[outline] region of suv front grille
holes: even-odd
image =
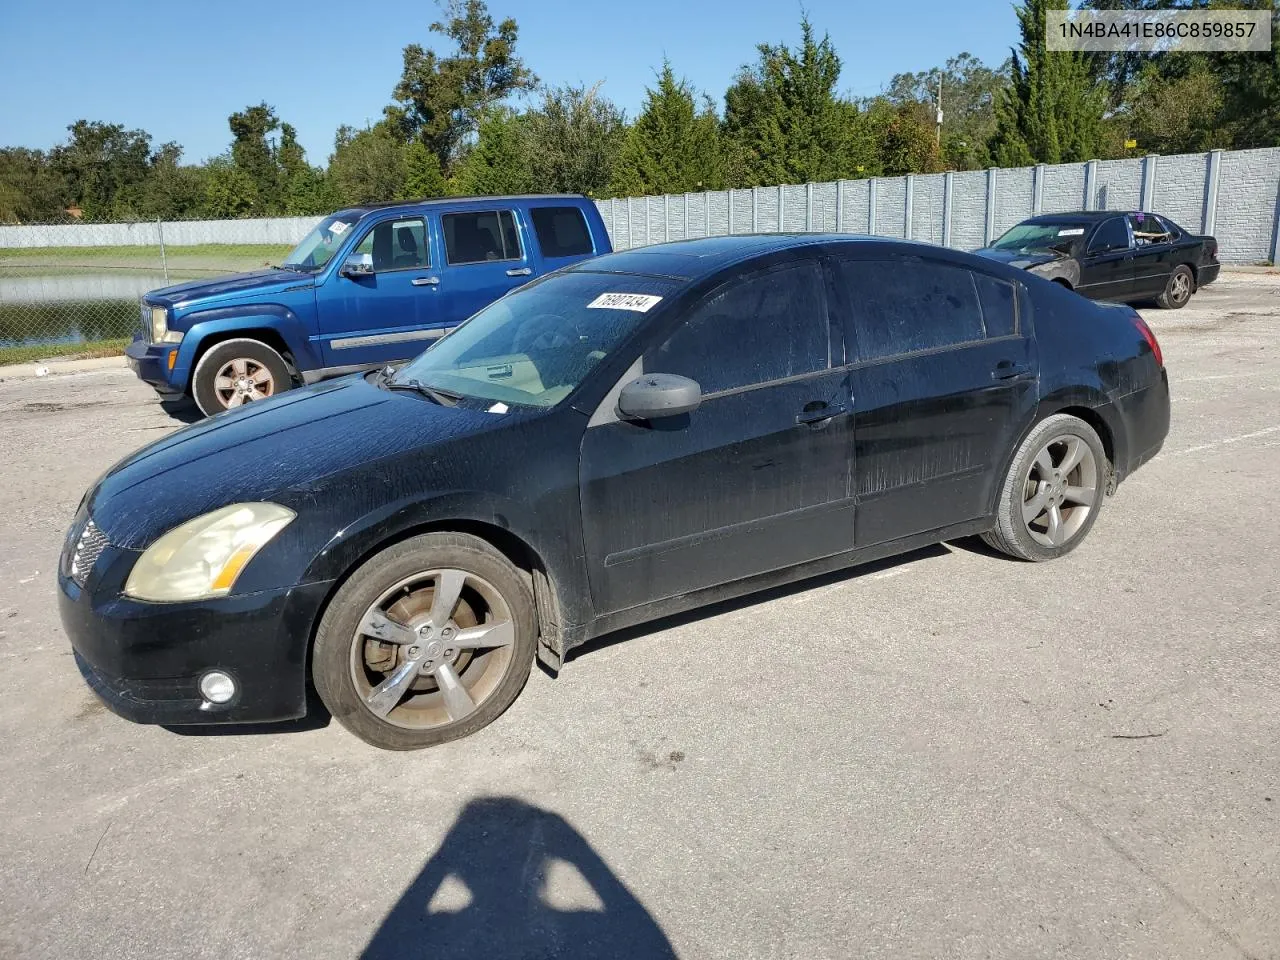
[[[144,299],[140,303],[140,325],[141,335],[144,342],[150,343],[152,339],[151,334],[150,311],[150,307]]]

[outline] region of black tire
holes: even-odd
[[[1195,288],[1194,276],[1190,268],[1184,264],[1178,266],[1168,278],[1165,289],[1156,300],[1157,304],[1163,309],[1179,309],[1187,304],[1190,300]]]
[[[281,355],[273,348],[258,340],[247,338],[238,338],[216,344],[200,357],[192,377],[192,396],[202,413],[208,416],[223,412],[230,407],[224,390],[220,390],[217,384],[219,373],[230,365],[241,362],[255,375],[260,370],[265,371],[269,388],[263,398],[275,395],[292,388],[294,384],[288,367]],[[265,392],[258,385],[257,392]]]
[[[333,597],[318,627],[312,659],[312,677],[317,693],[334,718],[356,736],[374,746],[391,750],[421,749],[467,736],[490,724],[514,702],[527,681],[536,652],[537,634],[535,606],[528,577],[485,541],[471,535],[454,533],[428,533],[403,541],[373,556],[354,572]],[[428,570],[459,570],[481,578],[498,591],[510,613],[515,633],[506,667],[471,713],[462,719],[427,728],[406,728],[372,713],[353,676],[353,644],[366,642],[369,634],[360,630],[365,613],[395,586]],[[458,670],[458,677],[466,687],[470,668],[480,669],[479,659]]]
[[[1035,426],[1017,450],[1001,488],[996,510],[996,527],[981,536],[989,546],[1012,557],[1035,562],[1055,559],[1075,549],[1091,529],[1103,504],[1110,470],[1103,443],[1095,430],[1081,419],[1065,414],[1054,414]],[[1063,451],[1061,463],[1066,464],[1068,453],[1078,450],[1075,439],[1087,447],[1087,455],[1081,451],[1079,463],[1058,480],[1056,472],[1043,470],[1038,459],[1043,451],[1047,453],[1051,465],[1056,451]],[[1060,542],[1054,542],[1055,532],[1048,519],[1056,505]],[[1075,502],[1075,498],[1082,498],[1092,491],[1090,506],[1083,514],[1074,513],[1084,504]],[[1050,505],[1042,514],[1035,506],[1038,502]],[[1033,512],[1035,518],[1027,521],[1025,514]]]

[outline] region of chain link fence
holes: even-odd
[[[260,269],[268,263],[279,263],[292,246],[320,219],[312,217],[269,220],[108,223],[83,223],[70,218],[58,223],[0,225],[0,364],[70,355],[90,355],[118,352],[139,325],[139,297],[150,290],[191,280]]]

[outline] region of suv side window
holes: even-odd
[[[843,288],[855,325],[858,359],[865,361],[980,341],[989,336],[1001,336],[1013,333],[1013,286],[950,264],[910,258],[890,261],[842,260],[834,264],[837,281]],[[990,320],[983,319],[989,310]]]
[[[535,207],[528,212],[543,256],[549,258],[591,254],[594,249],[583,211],[575,207]]]
[[[430,265],[429,243],[424,221],[420,218],[407,218],[402,220],[384,221],[375,225],[364,237],[353,253],[370,255],[376,272],[385,272],[393,270],[422,268]]]
[[[1115,250],[1127,249],[1130,243],[1125,217],[1114,217],[1103,222],[1094,233],[1088,247],[1088,254],[1097,254]]]
[[[447,260],[450,265],[523,259],[513,214],[507,210],[446,214],[442,218]]]
[[[827,369],[829,365],[829,338],[822,273],[816,261],[791,264],[730,282],[693,309],[665,343],[645,354],[645,371],[677,374],[697,381],[705,395]]]

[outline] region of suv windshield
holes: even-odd
[[[1057,222],[1059,223],[1024,223],[1014,226],[997,240],[993,245],[994,249],[1022,252],[1045,250],[1063,250],[1082,238],[1086,231],[1085,225],[1080,223]]]
[[[426,387],[466,398],[548,408],[560,402],[645,319],[646,314],[678,289],[679,283],[655,277],[577,272],[553,274],[520,289],[486,307],[400,370],[392,382],[405,385],[415,381]]]
[[[339,214],[327,218],[315,227],[291,252],[283,262],[282,266],[306,271],[320,269],[333,257],[341,243],[345,240],[347,232],[359,219],[358,214]]]

